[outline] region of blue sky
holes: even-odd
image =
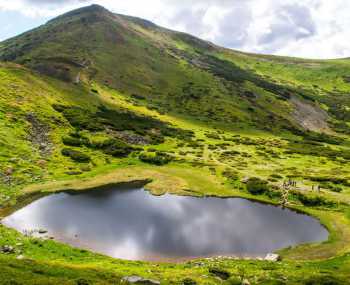
[[[1,41],[19,34],[23,32],[36,27],[46,22],[50,18],[44,16],[32,18],[24,15],[20,12],[16,11],[0,11],[0,41]]]
[[[94,0],[0,0],[0,41],[18,34],[44,23],[49,19],[75,8],[92,4],[99,4],[114,12],[141,17],[152,21],[160,25],[176,30],[184,31],[226,47],[251,52],[314,58],[333,58],[350,57],[350,0],[204,0]]]

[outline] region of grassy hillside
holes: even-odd
[[[70,189],[81,190],[111,183],[139,180],[150,180],[147,189],[157,195],[168,193],[199,196],[242,197],[275,204],[283,203],[283,180],[297,180],[297,186],[288,193],[288,206],[315,216],[330,230],[330,240],[321,244],[304,245],[280,251],[283,262],[242,261],[223,258],[174,264],[157,264],[116,260],[60,244],[23,236],[0,225],[0,246],[12,245],[16,252],[0,255],[1,271],[0,284],[117,284],[123,276],[135,274],[173,284],[191,284],[190,279],[200,284],[222,284],[209,270],[214,267],[227,271],[233,276],[224,284],[240,284],[244,278],[252,284],[346,284],[350,278],[350,136],[350,60],[322,61],[248,54],[221,48],[188,35],[167,30],[141,19],[113,14],[101,7],[95,5],[65,14],[36,29],[0,44],[0,218],[36,198],[38,193]],[[254,192],[246,182],[255,177],[266,186],[264,191]],[[316,186],[322,187],[320,192],[311,191]]]

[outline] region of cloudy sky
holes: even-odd
[[[148,19],[160,25],[176,30],[187,32],[226,47],[252,52],[315,58],[327,58],[350,57],[350,0],[205,0],[97,0],[93,1],[87,0],[0,0],[0,41],[13,36],[44,23],[51,18],[72,9],[94,3],[102,5],[114,12],[136,16]]]

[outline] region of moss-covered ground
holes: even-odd
[[[167,193],[198,196],[209,195],[224,197],[243,197],[279,205],[282,182],[291,179],[297,181],[297,186],[290,192],[288,206],[317,217],[330,231],[330,240],[321,244],[302,245],[292,248],[281,250],[282,261],[277,263],[255,260],[212,259],[196,260],[176,264],[136,262],[117,260],[48,240],[26,237],[8,228],[0,226],[0,245],[12,245],[17,252],[10,254],[0,254],[0,284],[118,284],[123,276],[137,275],[158,280],[165,284],[181,284],[187,277],[200,284],[236,284],[237,279],[247,279],[252,284],[346,284],[350,278],[350,171],[348,164],[349,140],[345,135],[341,142],[310,142],[299,136],[281,132],[274,133],[250,128],[203,123],[188,116],[163,114],[149,108],[137,99],[95,83],[91,85],[70,85],[54,79],[42,77],[22,67],[11,64],[1,64],[0,69],[1,78],[0,91],[0,165],[2,174],[0,188],[1,215],[4,215],[30,201],[30,194],[70,189],[82,190],[102,185],[139,180],[151,180],[145,187],[155,195]],[[186,131],[184,137],[181,131],[174,131],[177,135],[165,134],[161,143],[134,145],[135,151],[125,157],[113,156],[100,149],[87,144],[69,147],[89,156],[90,162],[79,163],[61,154],[61,150],[66,147],[61,139],[77,132],[77,127],[62,112],[57,110],[57,106],[79,106],[87,112],[96,113],[101,105],[112,110],[132,112],[137,117],[155,119],[160,130],[168,128]],[[79,125],[79,136],[94,142],[114,138],[116,131],[111,124],[112,130],[94,130]],[[144,163],[137,158],[141,152],[152,153],[160,152],[172,156],[170,164],[160,166]],[[257,177],[269,182],[271,190],[261,195],[253,195],[248,192],[244,181],[250,177]],[[221,281],[208,271],[214,266],[227,271],[233,276],[227,281]],[[28,113],[34,114],[39,124],[39,130],[48,132],[47,137],[37,136],[32,120],[28,120]],[[321,201],[314,204],[305,204],[296,193],[301,193],[307,197],[322,197]],[[143,136],[155,139],[147,129]],[[321,192],[312,191],[317,185],[321,185]]]
[[[283,204],[318,218],[329,230],[329,240],[320,244],[308,244],[280,250],[282,261],[276,263],[259,260],[238,260],[227,258],[196,260],[173,264],[141,262],[118,260],[48,240],[27,237],[0,225],[0,246],[13,246],[16,251],[10,254],[0,253],[0,284],[119,284],[124,276],[136,275],[157,280],[164,284],[305,284],[350,284],[350,166],[350,60],[310,60],[249,54],[223,49],[185,34],[170,31],[143,20],[114,14],[96,5],[69,13],[25,34],[0,43],[0,218],[25,205],[34,199],[51,192],[65,190],[84,190],[103,185],[132,181],[149,181],[145,187],[154,195],[169,193],[179,195],[241,197],[278,205]],[[219,279],[212,272],[227,271],[231,277],[225,281]],[[297,183],[285,191],[283,185],[290,180]]]

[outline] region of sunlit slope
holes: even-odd
[[[189,35],[168,30],[141,19],[114,14],[97,5],[76,10],[59,17],[38,28],[0,44],[0,59],[4,61],[14,61],[27,66],[43,74],[55,77],[67,82],[79,83],[84,82],[94,82],[114,88],[128,96],[136,98],[143,104],[156,109],[163,113],[171,113],[191,117],[200,121],[222,123],[233,127],[262,129],[272,131],[288,130],[297,133],[301,130],[308,130],[327,132],[336,125],[338,130],[348,131],[344,121],[348,120],[348,97],[343,93],[348,91],[347,74],[349,67],[346,60],[321,62],[246,54],[223,49]],[[301,106],[305,108],[305,112],[294,112]]]

